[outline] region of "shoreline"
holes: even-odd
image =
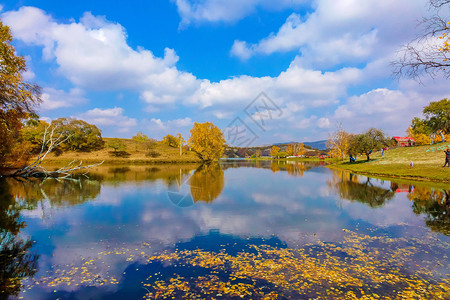
[[[371,177],[375,177],[383,179],[383,178],[390,179],[388,178],[397,179],[401,179],[426,182],[442,183],[450,185],[450,179],[448,180],[433,178],[428,177],[424,176],[408,175],[403,175],[388,173],[383,173],[373,172],[365,170],[365,171],[361,170],[357,170],[350,168],[345,167],[338,163],[334,163],[326,165],[327,168],[332,169],[350,172],[361,175],[366,175]]]

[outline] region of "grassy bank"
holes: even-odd
[[[148,155],[148,151],[144,143],[128,139],[120,139],[126,146],[126,150],[118,156],[115,155],[113,149],[106,147],[111,140],[110,138],[104,138],[105,142],[105,147],[100,150],[88,152],[67,151],[59,155],[52,153],[49,154],[44,161],[43,166],[63,166],[69,163],[75,159],[80,160],[85,164],[94,164],[104,161],[103,165],[129,165],[152,164],[177,163],[177,164],[192,163],[197,163],[201,162],[197,155],[191,151],[185,151],[181,157],[179,154],[179,149],[158,143],[156,143],[153,149],[154,157]]]
[[[358,173],[379,176],[407,178],[418,180],[426,180],[446,182],[450,183],[450,168],[442,168],[445,158],[444,149],[450,149],[450,142],[433,145],[410,147],[401,147],[385,151],[384,155],[382,158],[379,151],[371,155],[371,160],[367,162],[365,156],[358,156],[358,161],[354,163],[349,163],[348,160],[341,162],[335,162],[327,167],[336,168],[352,171]],[[410,161],[413,161],[413,167],[410,169]]]

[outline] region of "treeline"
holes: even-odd
[[[58,153],[69,150],[74,151],[83,151],[88,152],[94,150],[98,150],[103,148],[104,144],[100,130],[94,125],[81,120],[70,118],[59,118],[52,121],[50,124],[42,120],[31,119],[27,121],[21,132],[22,145],[28,149],[32,153],[36,153],[46,147],[44,137],[48,132],[50,128],[55,128],[53,135],[61,136],[63,141],[54,151]]]
[[[327,142],[327,146],[330,150],[334,157],[344,158],[348,157],[352,163],[355,159],[356,155],[361,154],[366,156],[367,160],[370,160],[370,155],[375,151],[396,145],[396,141],[388,136],[380,129],[372,128],[363,133],[357,134],[349,133],[344,130],[340,124],[336,130],[331,134]],[[439,142],[444,142],[450,140],[450,101],[446,98],[439,101],[432,102],[423,109],[424,118],[422,119],[415,117],[406,132],[411,138],[415,140],[415,145],[422,145],[431,144]]]
[[[423,145],[436,143],[450,140],[450,101],[446,98],[439,101],[432,102],[422,110],[425,117],[423,119],[415,117],[407,131],[408,135],[414,138],[417,145]]]
[[[347,133],[340,125],[334,133],[333,132],[327,142],[327,146],[334,157],[344,159],[345,157],[349,157],[350,161],[354,161],[358,154],[365,155],[368,161],[370,160],[370,156],[375,150],[379,150],[393,145],[392,139],[384,134],[383,130],[372,128],[363,133],[357,134]]]

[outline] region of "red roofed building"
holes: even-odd
[[[404,137],[394,136],[393,139],[397,142],[397,146],[402,147],[413,146],[415,145],[415,141],[414,138],[410,137]]]

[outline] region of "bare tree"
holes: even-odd
[[[450,49],[448,45],[450,29],[450,0],[429,0],[430,9],[433,13],[431,17],[424,17],[418,24],[422,29],[422,33],[409,43],[403,47],[399,52],[400,58],[390,64],[394,67],[394,75],[399,78],[404,76],[413,78],[419,80],[421,76],[425,73],[429,75],[433,78],[442,73],[445,78],[450,78]]]
[[[72,174],[72,172],[97,166],[103,163],[103,161],[97,164],[82,166],[82,160],[77,165],[76,160],[63,167],[57,170],[53,171],[48,171],[40,165],[48,154],[53,150],[62,144],[70,138],[70,136],[65,136],[62,134],[57,132],[58,127],[49,125],[45,128],[42,145],[39,153],[35,161],[28,165],[16,171],[8,176],[15,177],[59,177],[66,178]]]

